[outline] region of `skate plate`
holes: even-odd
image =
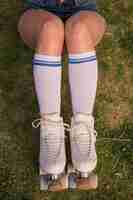
[[[47,191],[53,191],[51,192],[62,191],[68,189],[68,176],[64,173],[60,174],[60,175],[57,180],[52,180],[52,176],[50,174],[46,174],[40,170],[40,190]]]
[[[69,166],[68,169],[68,188],[71,190],[75,189],[79,190],[83,190],[96,189],[98,185],[98,179],[97,175],[93,173],[93,172],[89,174],[90,175],[86,178],[82,178],[72,166]]]

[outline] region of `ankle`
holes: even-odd
[[[78,112],[74,114],[72,118],[72,121],[77,122],[88,122],[89,124],[93,124],[92,126],[94,126],[94,122],[94,118],[92,114],[88,113],[84,113]]]
[[[91,117],[93,117],[92,113],[79,112],[75,112],[74,114],[73,112],[73,117],[78,116]]]
[[[75,114],[83,114],[88,115],[92,115],[92,112],[88,112],[80,111],[76,111],[72,113]]]
[[[60,113],[52,112],[54,113],[42,113],[41,116],[42,119],[45,120],[47,119],[57,121],[61,119]]]

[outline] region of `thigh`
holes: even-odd
[[[84,10],[85,11],[80,11],[70,17],[66,22],[67,24],[71,24],[71,27],[73,27],[73,23],[74,24],[80,21],[80,22],[85,24],[88,30],[89,34],[91,37],[92,41],[95,47],[99,42],[100,42],[105,32],[106,28],[106,22],[104,18],[96,12],[92,11]]]
[[[57,16],[45,10],[39,9],[30,9],[26,11],[25,11],[21,17],[20,18],[18,24],[18,31],[22,39],[25,43],[27,45],[31,48],[34,49],[36,46],[38,37],[41,30],[41,28],[46,21],[49,20],[61,20]]]

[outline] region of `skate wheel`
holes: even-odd
[[[58,191],[62,191],[68,188],[68,177],[67,175],[63,175],[56,180],[52,180],[50,176],[51,175],[41,175],[40,178],[40,190],[47,191],[51,191],[53,192]]]
[[[42,176],[44,175],[40,176],[40,190],[42,190],[47,191],[48,189],[48,177],[46,176]]]
[[[98,180],[97,175],[93,174],[92,174],[87,178],[77,178],[76,181],[77,185],[77,189],[81,190],[96,189],[98,184]]]
[[[67,189],[68,187],[68,176],[66,175],[62,175],[59,179],[50,183],[49,186],[48,190],[53,192],[58,191],[62,191]]]
[[[77,188],[76,179],[76,175],[73,173],[72,172],[69,176],[68,180],[69,184],[69,188],[72,189],[76,189]]]

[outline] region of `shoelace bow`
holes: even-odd
[[[41,126],[41,122],[43,124],[45,124],[45,122],[46,121],[47,122],[49,122],[53,123],[58,124],[62,122],[61,120],[59,121],[55,121],[48,119],[44,119],[46,120],[45,121],[43,121],[42,118],[37,118],[39,119],[35,119],[32,123],[32,127],[35,128],[37,128]],[[66,131],[70,131],[70,128],[69,124],[65,123],[63,123],[64,127]]]
[[[40,152],[46,152],[47,150],[47,158],[48,160],[53,162],[56,161],[56,157],[57,157],[60,151],[60,147],[59,149],[58,145],[61,145],[62,142],[64,142],[64,138],[67,137],[64,135],[60,137],[57,137],[56,132],[55,134],[55,129],[58,125],[63,128],[64,126],[65,130],[69,131],[69,124],[65,123],[62,122],[62,120],[56,121],[51,120],[49,119],[45,119],[45,120],[41,118],[37,118],[39,119],[35,119],[32,123],[32,126],[35,128],[37,128],[41,126],[42,125],[44,125],[47,131],[46,130],[46,135],[43,136],[45,137],[41,137],[40,144]],[[52,148],[45,149],[47,148],[47,145],[43,145],[46,144],[46,142],[49,146],[50,144]],[[51,134],[47,134],[47,133],[51,133]],[[51,136],[52,135],[52,138]]]

